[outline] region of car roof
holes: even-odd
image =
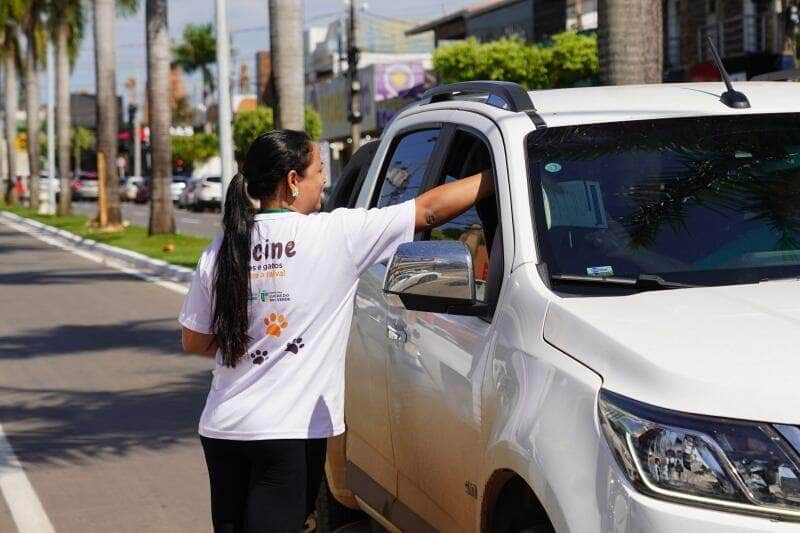
[[[531,91],[529,95],[539,115],[549,127],[568,125],[710,115],[731,115],[800,112],[800,84],[785,82],[734,82],[734,89],[745,94],[751,103],[750,109],[732,109],[721,103],[719,98],[726,88],[722,82],[704,83],[677,83],[619,86],[607,86]]]
[[[782,82],[738,82],[733,83],[734,89],[745,94],[752,105],[747,109],[732,109],[719,100],[726,86],[721,82],[687,83],[669,83],[642,85],[583,87],[577,88],[539,90],[527,92],[537,113],[547,127],[654,119],[720,115],[768,114],[800,112],[800,83]],[[424,115],[426,111],[460,109],[477,112],[495,120],[501,120],[516,113],[469,98],[457,98],[433,103],[415,102],[399,113],[394,120],[415,115]]]

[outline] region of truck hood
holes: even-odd
[[[607,389],[643,402],[684,412],[777,423],[800,424],[800,280],[746,285],[654,291],[619,297],[585,297],[556,299],[549,304],[543,332],[547,342],[600,374]]]

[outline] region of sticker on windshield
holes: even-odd
[[[613,270],[612,266],[599,266],[595,267],[587,267],[587,274],[590,276],[606,277],[613,276]]]
[[[559,163],[551,162],[552,163],[547,163],[544,167],[546,171],[553,173],[558,172],[562,169],[562,167]]]
[[[602,194],[600,185],[598,181],[572,180],[547,184],[543,184],[544,212],[548,229],[555,227],[564,226],[599,229],[604,229],[608,227]]]

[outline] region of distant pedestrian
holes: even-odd
[[[123,155],[119,155],[116,160],[116,165],[118,172],[118,177],[121,179],[126,177],[126,166],[127,164],[126,159]]]
[[[326,181],[318,147],[301,131],[281,130],[264,133],[251,144],[240,174],[231,181],[225,201],[223,232],[203,253],[179,316],[185,351],[216,356],[211,387],[198,427],[210,477],[213,526],[216,532],[298,532],[313,508],[324,471],[326,439],[344,432],[344,360],[358,279],[371,265],[388,260],[399,244],[413,240],[415,231],[424,231],[456,217],[494,189],[488,171],[432,189],[414,200],[381,209],[342,209],[320,214],[322,191]],[[255,210],[249,196],[259,201],[261,209]]]

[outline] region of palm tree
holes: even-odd
[[[273,74],[275,85],[275,123],[278,128],[304,129],[304,86],[302,10],[301,3],[294,0],[269,0],[270,42]]]
[[[6,132],[5,131],[8,159],[8,175],[5,193],[5,202],[10,205],[17,203],[17,198],[15,186],[16,172],[16,145],[17,131],[16,114],[18,107],[18,92],[17,73],[19,61],[18,21],[24,16],[24,3],[20,0],[1,0],[0,5],[0,45],[2,49],[4,73],[4,104]]]
[[[30,205],[31,209],[37,209],[39,205],[40,141],[39,98],[39,85],[38,68],[41,63],[42,49],[40,43],[44,41],[44,32],[42,16],[46,8],[45,0],[27,0],[25,7],[26,13],[22,25],[26,38],[25,65],[26,98],[27,148],[29,163],[29,183]]]
[[[91,130],[81,127],[77,127],[69,130],[69,147],[73,153],[74,165],[74,175],[77,176],[81,173],[81,164],[82,152],[91,149],[95,144],[96,140]],[[69,153],[67,156],[67,164],[68,166]],[[69,187],[69,181],[67,183]],[[63,184],[63,176],[62,181]]]
[[[183,31],[182,42],[173,48],[174,64],[180,67],[185,73],[191,74],[199,69],[203,79],[203,103],[207,108],[209,104],[209,96],[214,90],[214,78],[211,66],[216,63],[216,44],[212,24],[188,24]]]
[[[67,217],[71,212],[70,149],[70,79],[71,68],[74,64],[83,35],[83,27],[84,21],[81,0],[51,0],[48,18],[49,30],[55,43],[56,53],[57,96],[56,117],[58,170],[60,179],[60,191],[58,209],[58,215]]]
[[[600,66],[601,78],[604,84],[616,85],[645,83],[660,83],[663,79],[662,20],[662,2],[651,0],[598,0],[598,27]]]
[[[149,226],[149,235],[175,233],[175,225],[171,195],[171,171],[172,163],[171,144],[169,128],[171,124],[170,91],[170,49],[168,29],[167,0],[146,0],[148,96],[152,165],[151,183],[152,190]]]
[[[121,229],[121,215],[119,193],[119,183],[114,170],[117,156],[118,111],[116,93],[116,68],[114,23],[115,19],[115,6],[123,13],[134,13],[137,4],[136,0],[117,0],[116,5],[114,0],[94,0],[94,35],[96,90],[98,164],[98,176],[102,197],[98,199],[98,224],[108,230]]]

